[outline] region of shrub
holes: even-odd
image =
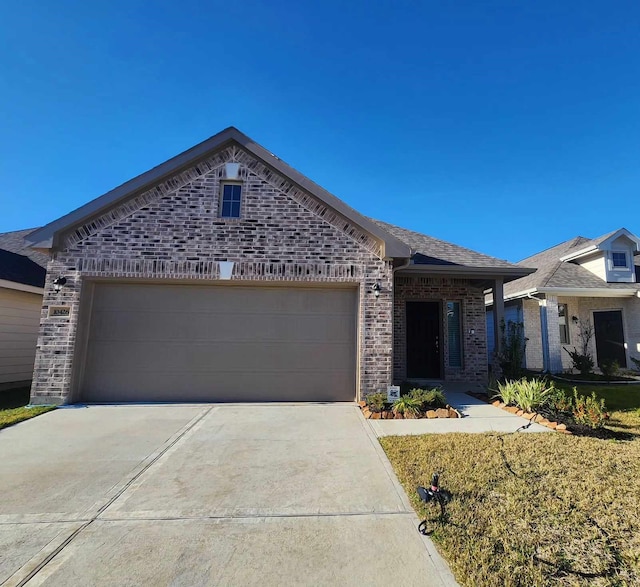
[[[504,318],[500,322],[501,338],[501,344],[500,351],[496,356],[504,377],[508,379],[521,376],[526,347],[526,339],[524,336],[524,324],[521,322],[514,322],[510,320],[505,324]]]
[[[412,397],[409,395],[405,395],[396,400],[395,401],[392,406],[392,412],[402,414],[406,417],[415,417],[420,414],[422,402],[418,398]]]
[[[516,396],[516,387],[517,381],[507,380],[503,383],[498,383],[498,394],[503,402],[508,405],[514,404]]]
[[[434,409],[441,408],[446,406],[446,398],[441,387],[436,387],[431,389],[427,389],[417,388],[411,389],[407,396],[418,400],[421,404],[421,410],[425,411],[428,409]]]
[[[552,383],[550,385],[545,379],[536,379],[528,380],[524,378],[515,383],[515,403],[523,410],[527,412],[531,412],[547,405],[555,394],[555,389]]]
[[[379,392],[377,393],[370,394],[365,397],[365,401],[367,405],[372,412],[382,412],[385,408],[387,401],[387,397],[385,393]]]
[[[617,361],[610,359],[605,359],[600,362],[599,366],[602,373],[606,378],[614,377],[618,374],[620,367]]]
[[[573,413],[573,417],[576,422],[594,429],[602,428],[603,427],[607,417],[604,399],[597,399],[595,392],[590,396],[583,396],[578,394],[577,388],[574,388]]]
[[[594,363],[593,359],[590,354],[583,354],[578,351],[575,346],[573,351],[568,350],[566,347],[563,347],[566,352],[568,353],[571,358],[574,369],[578,370],[582,375],[587,375],[591,373],[594,367]]]
[[[566,395],[566,393],[562,390],[554,388],[554,392],[551,396],[548,405],[549,409],[553,412],[559,414],[561,413],[569,415],[573,413],[573,401],[571,397]]]

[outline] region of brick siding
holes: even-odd
[[[473,382],[486,381],[488,374],[486,335],[486,317],[483,287],[473,284],[470,280],[433,277],[424,277],[396,276],[394,299],[394,359],[393,372],[394,380],[398,383],[406,379],[406,302],[411,300],[420,301],[438,301],[441,305],[444,376],[445,381]],[[447,301],[461,301],[463,358],[462,367],[448,367],[448,328],[445,305]]]
[[[381,243],[323,204],[262,165],[239,148],[233,147],[155,188],[63,236],[64,249],[54,254],[48,268],[32,389],[32,403],[61,403],[77,400],[73,396],[74,352],[83,282],[89,278],[192,280],[216,283],[219,261],[236,261],[233,280],[256,281],[348,283],[360,287],[359,377],[362,394],[386,389],[392,378],[392,283],[391,262],[380,259]],[[242,219],[222,219],[218,217],[220,187],[224,162],[240,162],[243,182]],[[70,306],[70,318],[48,317],[49,306]],[[52,282],[59,274],[65,276],[68,282],[61,292],[54,293]],[[382,293],[378,299],[371,294],[371,287],[377,280],[382,284]]]

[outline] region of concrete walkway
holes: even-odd
[[[0,479],[0,583],[7,586],[114,586],[296,585],[445,586],[457,584],[430,540],[417,532],[418,519],[372,431],[354,404],[246,404],[242,405],[98,406],[61,409],[0,431],[0,457],[4,472]]]
[[[467,394],[466,391],[476,391],[481,388],[472,384],[446,384],[445,391],[448,402],[462,414],[464,418],[438,419],[397,420],[367,420],[377,437],[397,435],[414,435],[438,433],[484,433],[488,432],[513,433],[517,431],[524,432],[550,432],[550,430],[542,425],[529,422],[525,419],[488,404]]]

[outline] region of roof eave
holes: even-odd
[[[413,275],[436,274],[446,276],[454,277],[458,276],[470,278],[487,278],[494,279],[503,278],[505,283],[527,276],[536,271],[535,269],[522,268],[516,267],[476,267],[460,265],[446,265],[412,264],[399,270],[398,273],[405,275],[415,274]]]
[[[559,259],[562,262],[567,262],[584,256],[590,254],[599,250],[595,244],[580,250],[564,256]]]

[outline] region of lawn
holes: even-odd
[[[623,586],[640,585],[640,397],[640,386],[580,386],[579,392],[590,393],[592,389],[606,400],[611,414],[611,428],[625,433],[626,440],[607,440],[550,433],[540,434],[454,434],[381,438],[381,442],[418,514],[429,516],[433,538],[461,584],[468,586],[518,586],[556,585]],[[427,485],[434,470],[442,472],[441,485],[455,494],[444,524],[437,523],[437,507],[420,504],[415,491],[416,485]]]
[[[55,408],[51,406],[25,407],[29,400],[29,388],[0,391],[0,429],[34,417],[46,412],[50,411]]]

